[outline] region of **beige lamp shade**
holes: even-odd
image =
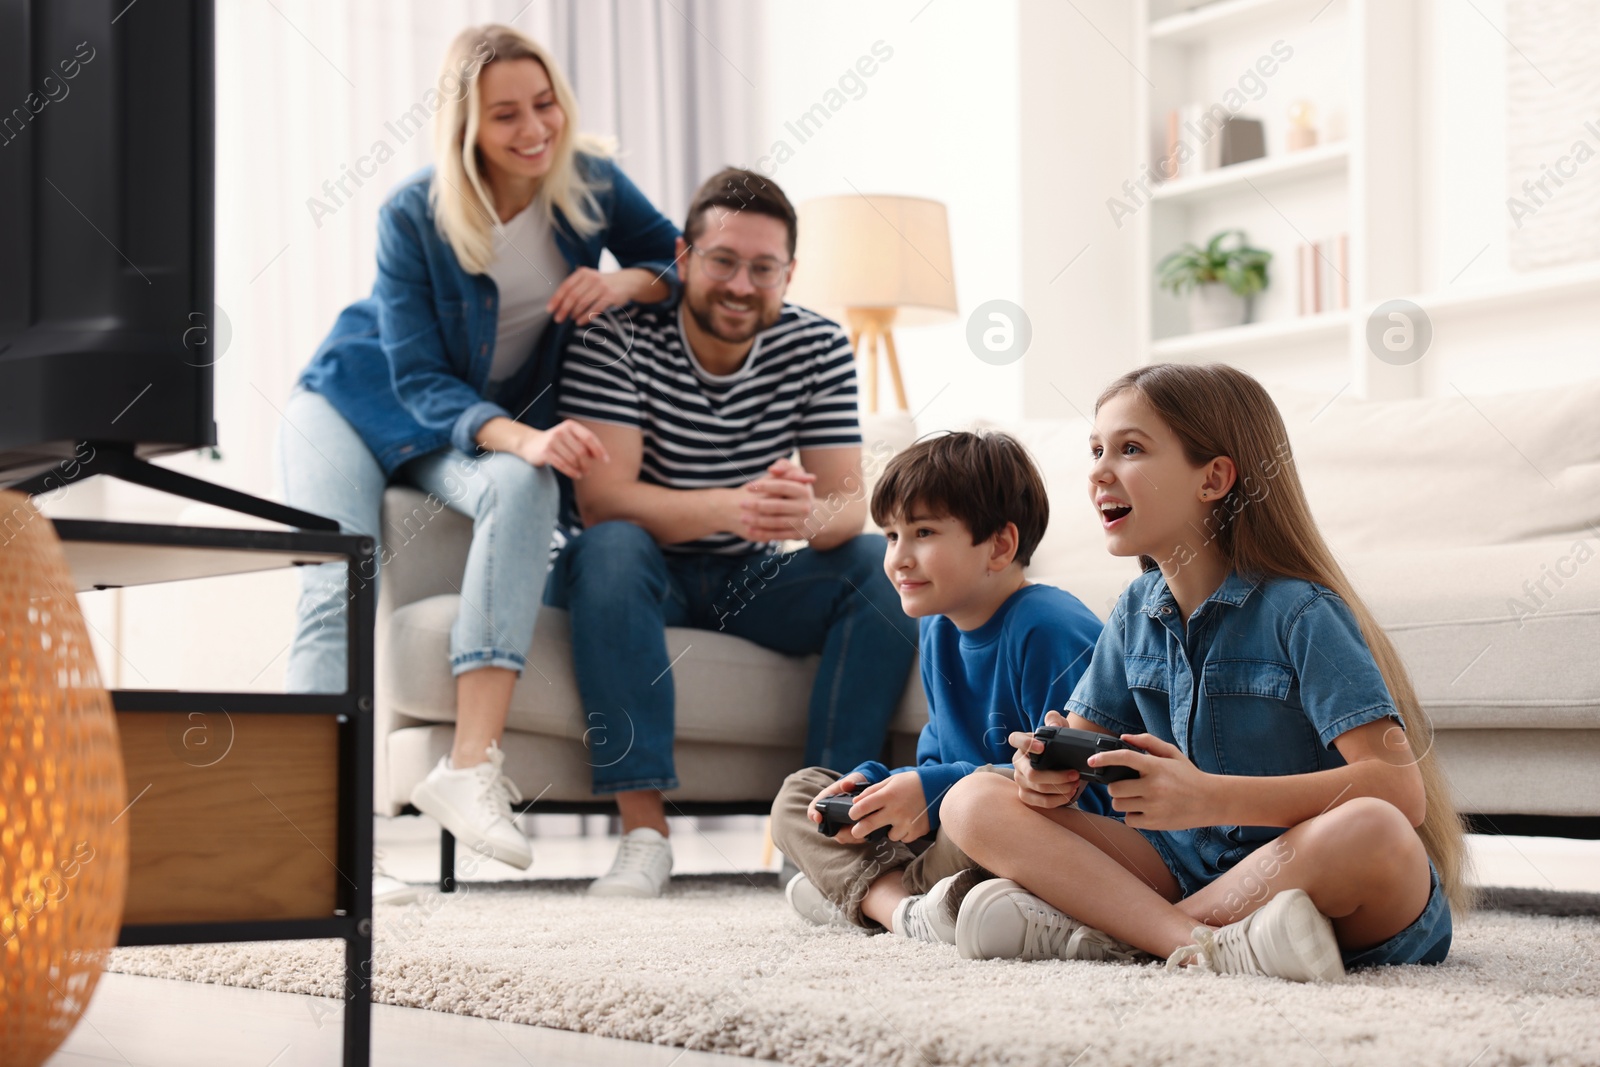
[[[840,319],[847,309],[893,309],[895,325],[912,326],[950,320],[958,314],[946,207],[940,202],[924,198],[852,194],[811,199],[800,205],[796,271],[786,299]]]

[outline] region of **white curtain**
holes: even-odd
[[[760,106],[760,5],[723,0],[224,0],[217,14],[217,305],[228,323],[213,330],[221,459],[179,456],[169,464],[259,495],[275,495],[274,455],[281,408],[296,378],[344,305],[368,292],[373,280],[376,214],[388,190],[430,161],[431,129],[411,133],[396,122],[435,84],[447,42],[467,24],[507,21],[550,47],[576,88],[583,129],[617,138],[623,168],[662,211],[679,222],[694,187],[720,165],[753,160]]]

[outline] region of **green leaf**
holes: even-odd
[[[1156,267],[1158,285],[1178,296],[1199,285],[1220,282],[1240,296],[1252,296],[1264,290],[1269,284],[1268,265],[1273,257],[1270,252],[1249,246],[1243,229],[1230,229],[1218,232],[1209,239],[1203,248],[1187,242],[1161,259]],[[1233,247],[1223,247],[1230,238],[1236,239]]]

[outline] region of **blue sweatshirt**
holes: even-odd
[[[953,784],[986,762],[1009,767],[1014,751],[1006,740],[1011,731],[1031,732],[1043,723],[1047,710],[1064,711],[1078,679],[1086,673],[1103,624],[1072,593],[1047,585],[1028,584],[1011,595],[981,627],[964,632],[944,615],[920,619],[921,676],[930,716],[917,745],[917,765],[891,771],[879,762],[866,762],[854,769],[874,784],[892,773],[915,771],[920,777],[932,831],[938,830],[941,800]],[[1103,786],[1091,783],[1077,801],[1081,810],[1115,816]]]

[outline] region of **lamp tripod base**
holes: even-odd
[[[878,355],[881,350],[885,356],[899,411],[909,410],[899,366],[892,328],[896,313],[896,308],[850,308],[847,313],[852,348],[861,359],[866,411],[874,413],[878,411]]]

